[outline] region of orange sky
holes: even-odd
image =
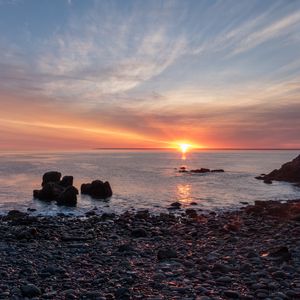
[[[81,2],[70,1],[48,2],[4,1],[0,6],[0,106],[0,150],[48,149],[135,148],[173,147],[179,143],[187,143],[201,148],[300,148],[300,57],[300,1],[245,1],[241,2],[219,1],[214,5],[212,1],[163,1],[159,6],[157,1],[86,1]]]

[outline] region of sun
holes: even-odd
[[[183,144],[179,144],[179,147],[181,151],[183,154],[187,152],[191,146],[190,144],[182,143]]]

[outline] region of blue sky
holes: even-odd
[[[18,123],[26,131],[27,141],[37,140],[43,144],[43,135],[56,128],[77,130],[82,139],[70,140],[65,146],[86,143],[90,146],[94,145],[85,134],[89,132],[97,132],[96,144],[101,146],[161,146],[173,140],[187,140],[203,146],[230,147],[299,147],[298,134],[300,127],[300,1],[229,1],[150,1],[0,0],[0,100],[4,109],[0,113],[0,121],[7,145],[18,147]],[[116,142],[121,131],[124,135],[120,145]],[[116,136],[115,140],[107,138],[108,132]],[[24,107],[28,110],[26,114],[22,114]],[[58,135],[57,140],[67,140]]]

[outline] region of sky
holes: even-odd
[[[211,148],[300,148],[300,0],[250,0],[225,0],[221,1],[209,0],[163,1],[153,0],[121,1],[65,0],[0,0],[0,150],[59,149],[86,149],[108,147],[171,147],[179,143],[187,143],[196,147]]]

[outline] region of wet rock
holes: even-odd
[[[18,210],[10,210],[7,215],[7,220],[14,220],[26,217],[27,215],[28,217],[28,214],[20,211]]]
[[[221,173],[225,172],[224,169],[214,169],[210,171],[213,173]]]
[[[110,185],[108,181],[104,182],[103,182],[100,180],[95,180],[91,183],[83,184],[81,186],[81,192],[82,194],[86,194],[94,198],[99,199],[105,199],[111,197],[113,193]]]
[[[66,187],[73,186],[73,176],[64,176],[60,182],[59,183],[61,186]]]
[[[266,184],[272,184],[272,180],[271,180],[267,178],[262,181]]]
[[[76,206],[77,202],[77,197],[78,191],[74,186],[70,186],[61,192],[57,200],[57,205],[74,206]]]
[[[61,177],[61,173],[56,171],[52,171],[44,173],[42,180],[42,186],[43,186],[48,183],[53,182],[51,183],[55,182],[57,183],[59,182]]]
[[[21,286],[21,291],[23,296],[26,297],[31,298],[36,297],[41,295],[41,291],[40,288],[33,284],[29,284]]]
[[[64,189],[63,188],[62,186],[53,182],[43,184],[42,190],[34,190],[33,193],[34,198],[36,198],[40,200],[49,201],[56,200]]]
[[[198,169],[193,169],[189,171],[192,173],[206,173],[210,172],[210,169],[205,168],[202,168]]]
[[[172,204],[171,202],[170,208],[173,209],[180,209],[181,207],[181,203],[179,202],[173,202]]]

